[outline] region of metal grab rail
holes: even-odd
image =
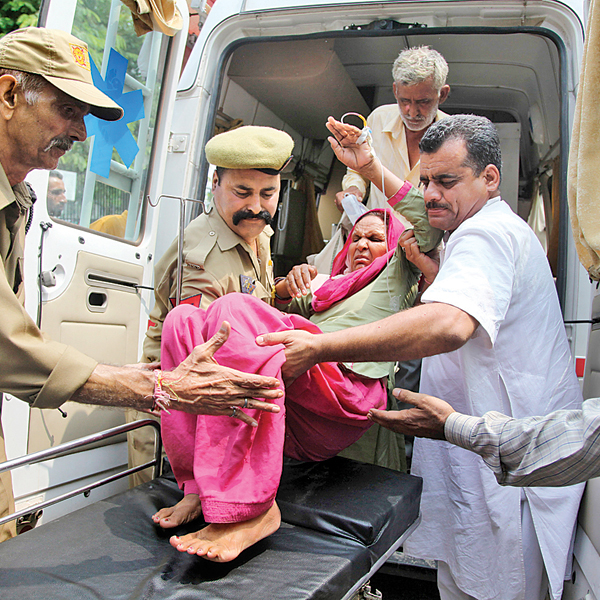
[[[57,458],[73,454],[76,449],[137,429],[148,426],[154,428],[155,434],[155,455],[153,460],[110,476],[51,499],[15,512],[0,519],[0,525],[25,515],[42,509],[83,493],[87,497],[92,490],[154,465],[154,479],[160,475],[162,444],[160,433],[160,424],[150,419],[144,419],[119,426],[44,450],[11,460],[0,464],[0,473],[14,469],[21,466],[39,463],[53,458]]]
[[[165,194],[161,194],[154,205],[149,195],[147,198],[148,204],[153,207],[157,206],[161,199],[166,198],[179,200],[180,202],[178,236],[177,270],[176,273],[176,306],[180,305],[181,299],[182,288],[183,256],[183,243],[184,239],[186,208],[185,203],[190,202],[202,205],[202,213],[209,214],[212,210],[206,213],[206,206],[204,200],[192,198],[186,198]]]

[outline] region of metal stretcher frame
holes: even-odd
[[[244,552],[232,563],[218,564],[179,552],[170,546],[168,539],[174,530],[161,530],[149,517],[160,507],[174,504],[182,497],[176,482],[163,475],[147,483],[59,518],[0,545],[0,597],[11,600],[41,593],[47,600],[139,598],[162,600],[177,598],[212,600],[250,600],[267,597],[273,600],[351,600],[411,533],[419,522],[420,478],[337,457],[321,463],[290,463],[285,466],[277,498],[282,515],[281,529]],[[1,471],[63,455],[83,447],[143,426],[155,427],[157,447],[154,460],[86,486],[24,511],[30,512],[154,465],[156,475],[160,466],[160,428],[154,421],[145,420],[122,426],[0,465]],[[198,530],[198,522],[187,524],[178,534]],[[81,540],[80,545],[72,544],[71,539]],[[2,521],[24,513],[20,511]]]
[[[149,418],[122,425],[44,450],[0,463],[0,473],[6,472],[22,466],[26,466],[69,455],[74,451],[82,448],[143,427],[152,427],[155,431],[155,452],[152,460],[135,467],[127,469],[115,474],[56,497],[15,512],[0,519],[0,525],[25,515],[48,507],[81,494],[88,495],[90,491],[150,467],[154,467],[154,478],[160,476],[162,447],[162,441],[160,435],[160,424]]]
[[[369,572],[352,587],[341,600],[350,600],[354,598],[358,592],[387,561],[403,544],[406,540],[418,526],[421,520],[420,514],[418,517],[390,548],[375,562]]]

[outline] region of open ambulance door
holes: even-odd
[[[163,186],[165,158],[169,146],[170,120],[188,29],[188,8],[182,1],[183,30],[171,38],[155,30],[138,38],[134,31],[131,13],[119,0],[48,0],[42,2],[40,26],[65,30],[88,43],[91,69],[96,84],[122,106],[126,115],[118,122],[104,122],[90,115],[86,119],[88,140],[77,144],[60,160],[57,172],[33,171],[27,178],[38,198],[25,246],[26,309],[49,337],[73,346],[101,362],[115,364],[137,363],[153,295],[151,289],[158,215],[147,198],[156,200]],[[123,423],[125,412],[66,403],[61,411],[30,409],[27,404],[11,398],[4,402],[3,419],[9,458],[41,450]],[[128,462],[125,438],[115,443],[13,473],[13,483],[18,509],[68,490],[62,482],[107,474]],[[75,509],[87,501],[81,497],[47,510],[47,519]],[[93,494],[92,502],[126,487],[127,480],[121,480]],[[67,201],[63,208],[56,208],[52,191],[59,179],[66,192]],[[177,222],[177,204],[172,205],[173,223]]]

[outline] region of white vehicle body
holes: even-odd
[[[403,47],[425,44],[438,49],[449,62],[451,94],[442,109],[449,113],[468,112],[484,114],[497,123],[502,138],[504,167],[503,196],[524,219],[529,214],[534,187],[539,186],[546,204],[547,241],[573,354],[580,369],[586,356],[594,289],[578,260],[571,234],[566,205],[566,178],[569,143],[583,47],[586,2],[546,0],[312,1],[290,0],[216,0],[187,59],[188,5],[178,0],[184,19],[184,30],[171,39],[156,32],[141,42],[144,83],[127,74],[125,90],[142,89],[147,114],[154,111],[150,124],[134,131],[140,151],[130,167],[114,156],[106,176],[95,175],[85,161],[79,166],[77,212],[69,221],[49,217],[44,203],[48,173],[34,171],[29,178],[39,197],[26,249],[27,308],[34,317],[38,311],[37,266],[41,235],[44,239],[40,271],[53,273],[56,285],[42,286],[42,329],[55,339],[72,344],[100,361],[122,364],[138,361],[152,301],[153,266],[177,234],[181,198],[204,199],[209,168],[203,153],[204,144],[213,134],[216,122],[267,125],[286,130],[296,140],[294,166],[310,174],[320,195],[319,218],[325,239],[338,217],[332,201],[342,173],[326,141],[325,118],[351,111],[366,115],[378,105],[393,103],[390,65]],[[2,415],[9,459],[124,422],[122,413],[67,404],[67,420],[56,411],[31,410],[24,402],[5,401]],[[37,465],[13,473],[18,509],[63,492],[71,479],[85,480],[116,469],[127,462],[126,443],[122,441],[41,466]],[[578,576],[565,588],[565,598],[600,598],[600,528],[587,509],[579,531],[574,566]],[[71,31],[89,43],[80,19],[89,19],[97,3],[80,0],[47,0],[42,9],[41,24]],[[98,213],[96,195],[100,188],[123,192],[128,213],[124,237],[99,233],[88,228]],[[97,35],[107,42],[104,56],[94,56],[103,77],[106,73],[110,45],[120,40],[124,7],[106,0],[108,18],[97,15]],[[295,259],[285,238],[294,239],[295,220],[289,217],[286,229],[278,234],[281,266]],[[80,498],[46,511],[45,520],[99,498],[98,490],[88,499]],[[590,484],[585,506],[597,508],[600,501],[600,485]],[[186,203],[186,223],[197,214],[198,204]],[[105,496],[125,486],[114,483]],[[44,234],[39,223],[53,224]],[[76,169],[58,165],[67,175]]]

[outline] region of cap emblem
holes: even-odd
[[[85,69],[89,71],[91,70],[89,59],[89,55],[87,49],[83,46],[76,45],[69,42],[73,58],[76,64]]]

